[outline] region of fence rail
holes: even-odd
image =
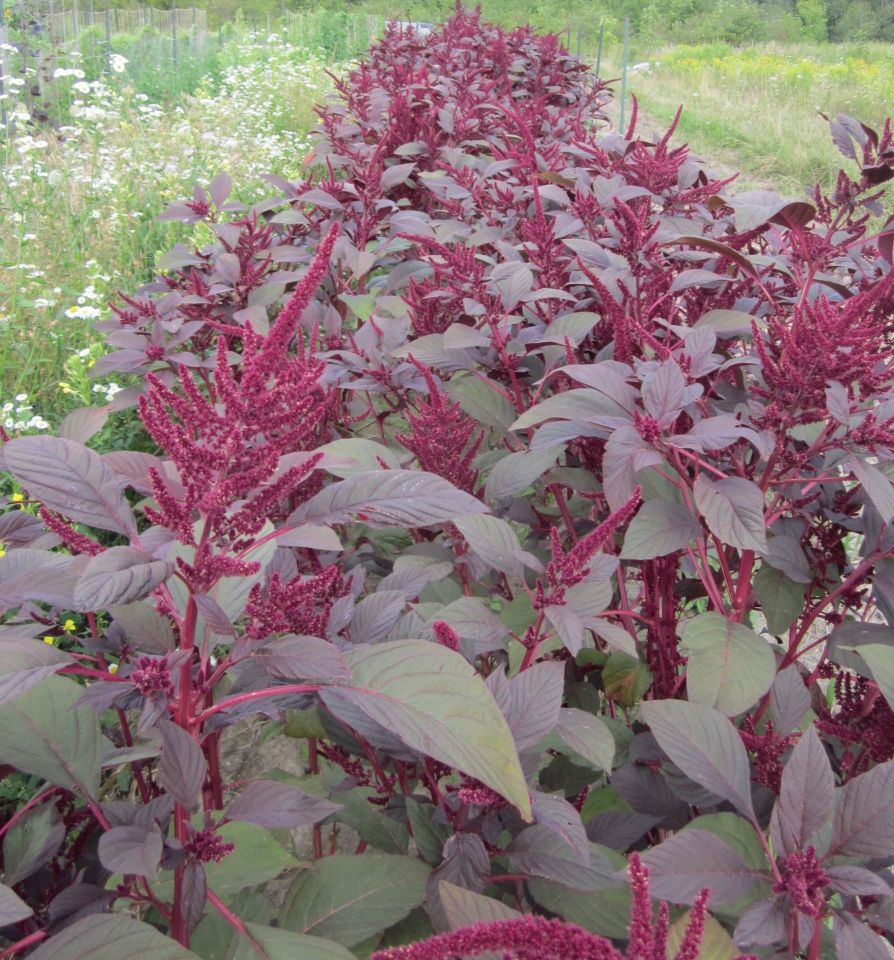
[[[0,94],[11,77],[33,77],[51,68],[62,54],[78,53],[78,64],[92,80],[116,68],[116,54],[121,54],[129,64],[126,71],[137,87],[155,97],[171,96],[193,89],[205,71],[215,69],[217,50],[244,29],[252,30],[261,43],[274,31],[298,46],[322,51],[334,61],[358,57],[384,32],[385,20],[364,14],[337,13],[320,9],[289,11],[281,0],[279,15],[250,16],[209,29],[207,10],[189,7],[161,10],[142,3],[130,8],[111,8],[108,0],[50,0],[29,22],[22,15],[9,43],[5,24],[0,18]],[[570,25],[559,33],[569,50],[595,63],[597,76],[601,72],[605,29]],[[625,21],[620,106],[620,127],[624,123],[630,26]],[[6,104],[0,95],[0,126],[6,129]]]
[[[132,9],[95,7],[91,4],[85,7],[75,5],[68,9],[64,8],[46,13],[38,22],[42,31],[46,31],[52,39],[64,42],[77,37],[81,31],[94,27],[106,31],[107,25],[112,34],[137,33],[148,27],[164,32],[170,32],[175,21],[182,28],[190,27],[207,32],[207,10],[195,8],[179,8],[172,10],[162,10],[147,6],[140,6]]]

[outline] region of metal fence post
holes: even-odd
[[[110,17],[109,0],[106,0],[104,9],[106,56],[106,66],[107,72],[111,72],[111,26]]]
[[[624,132],[627,85],[627,76],[629,53],[629,19],[625,18],[624,25],[622,65],[621,90],[620,99],[619,132],[623,137]]]
[[[4,132],[8,137],[7,122],[8,118],[5,103],[4,61],[5,51],[3,48],[7,43],[8,34],[5,19],[2,12],[0,12],[2,19],[0,23],[0,122],[4,128]]]
[[[171,24],[172,52],[173,68],[171,76],[172,84],[172,89],[176,82],[176,76],[178,61],[177,26],[177,10],[176,6],[172,6],[171,11]]]

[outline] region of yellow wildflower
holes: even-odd
[[[108,673],[113,675],[117,674],[119,669],[119,664],[113,663],[108,665]]]
[[[24,501],[24,494],[20,493],[11,493],[11,501],[15,503],[20,503]]]
[[[65,620],[63,627],[65,631],[70,633],[76,631],[77,627],[74,621],[70,618]]]
[[[43,642],[48,645],[53,645],[55,642],[55,638],[49,635],[43,636]]]

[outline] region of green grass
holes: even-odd
[[[629,90],[636,95],[645,114],[664,125],[670,122],[679,104],[684,106],[678,137],[689,141],[695,152],[743,171],[745,182],[767,184],[784,193],[797,194],[817,182],[830,189],[841,166],[848,164],[833,144],[821,112],[828,114],[847,113],[880,130],[886,112],[894,107],[894,72],[890,66],[890,45],[865,43],[832,45],[772,44],[737,49],[724,45],[682,46],[653,51],[648,57],[650,70],[629,74]],[[607,62],[607,72],[619,73],[619,51],[613,50]]]
[[[16,124],[12,137],[0,142],[3,177],[0,186],[0,269],[10,280],[0,288],[0,405],[12,404],[2,419],[18,423],[40,415],[53,425],[76,403],[98,401],[90,385],[72,388],[71,365],[98,340],[92,324],[107,315],[107,301],[118,289],[130,292],[155,274],[157,254],[190,237],[189,227],[155,221],[169,203],[190,194],[194,182],[206,183],[222,169],[232,174],[238,199],[249,203],[269,196],[272,189],[259,178],[268,172],[295,179],[310,145],[306,135],[317,119],[313,109],[330,88],[329,64],[321,55],[292,46],[284,38],[240,36],[218,51],[218,70],[197,83],[194,93],[180,95],[161,104],[137,89],[127,71],[94,81],[69,77],[61,78],[60,106],[68,115],[60,130],[27,125],[25,102],[7,104]],[[27,393],[25,402],[13,399]]]

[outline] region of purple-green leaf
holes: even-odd
[[[294,786],[274,780],[256,780],[241,790],[236,798],[229,803],[226,810],[227,818],[255,824],[269,828],[292,828],[316,824],[340,809],[339,805],[318,797],[313,796]]]
[[[171,575],[174,569],[174,564],[165,560],[156,559],[133,547],[120,546],[107,549],[89,560],[75,587],[74,597],[77,610],[84,612],[102,610],[114,605],[131,603],[145,598]]]
[[[84,689],[73,681],[51,675],[17,698],[0,706],[0,762],[7,763],[58,786],[96,796],[99,786],[101,735],[96,712],[88,707],[76,707]]]
[[[834,776],[826,751],[817,734],[815,727],[811,725],[804,731],[789,758],[782,775],[780,793],[771,817],[771,834],[774,846],[780,854],[804,850],[822,827],[831,817],[835,809]]]
[[[750,767],[746,750],[734,726],[722,713],[705,705],[673,700],[643,702],[641,709],[643,720],[648,724],[660,747],[685,775],[712,793],[729,801],[746,816],[753,819],[754,813],[751,794]]]
[[[695,502],[710,530],[724,544],[760,553],[768,549],[764,521],[764,496],[759,487],[751,481],[738,477],[728,477],[719,481],[709,480],[704,474],[700,474],[694,485]]]
[[[348,678],[351,674],[342,654],[334,644],[319,637],[290,635],[269,642],[258,649],[255,656],[265,671],[275,677],[292,680],[322,680],[329,681]]]
[[[850,780],[837,791],[837,803],[828,855],[864,857],[885,857],[894,855],[894,761],[887,761]]]
[[[675,835],[649,850],[643,857],[643,862],[649,867],[651,891],[655,897],[677,903],[692,904],[700,891],[706,887],[711,890],[711,904],[716,907],[734,901],[747,892],[759,875],[742,861],[741,857],[718,836],[705,830],[690,828]]]
[[[45,803],[29,811],[3,836],[3,848],[4,880],[11,885],[15,885],[35,872],[54,856],[65,838],[65,826],[54,804]]]
[[[3,448],[8,469],[28,493],[49,509],[59,513],[67,519],[93,527],[136,537],[136,524],[130,507],[124,497],[120,480],[99,454],[76,442],[62,438],[47,436],[28,436],[10,440]]]
[[[203,753],[196,740],[180,727],[171,722],[160,723],[163,746],[158,767],[158,779],[163,788],[182,806],[191,810],[198,804],[207,772],[207,764]]]
[[[163,849],[163,837],[156,823],[152,823],[144,827],[136,825],[113,827],[101,836],[98,845],[98,855],[103,866],[112,873],[130,874],[151,878],[155,876],[160,863]]]
[[[0,927],[6,927],[25,919],[33,914],[33,910],[8,886],[0,883]]]
[[[481,780],[516,806],[525,820],[531,817],[530,797],[509,726],[480,677],[460,655],[435,644],[417,640],[403,640],[354,649],[345,655],[353,674],[350,683],[322,690],[323,701],[337,718],[340,704],[345,702],[402,740],[406,745]]]
[[[484,512],[486,508],[478,499],[458,489],[441,477],[422,471],[398,470],[383,470],[355,474],[326,487],[295,511],[289,518],[289,525],[296,525],[306,521],[316,525],[348,522],[357,518],[372,526],[391,526],[422,527],[456,519],[461,516]]]
[[[703,531],[697,518],[683,505],[672,501],[655,499],[645,502],[628,526],[621,555],[621,560],[647,560],[668,555],[684,548]]]
[[[29,960],[148,960],[199,960],[196,954],[185,948],[150,925],[121,914],[106,914],[85,917],[68,926],[45,941],[29,956]]]
[[[697,616],[685,624],[682,649],[688,654],[687,689],[691,701],[713,707],[727,716],[734,717],[751,707],[767,692],[775,676],[776,660],[768,643],[750,629],[717,614],[709,612]]]

